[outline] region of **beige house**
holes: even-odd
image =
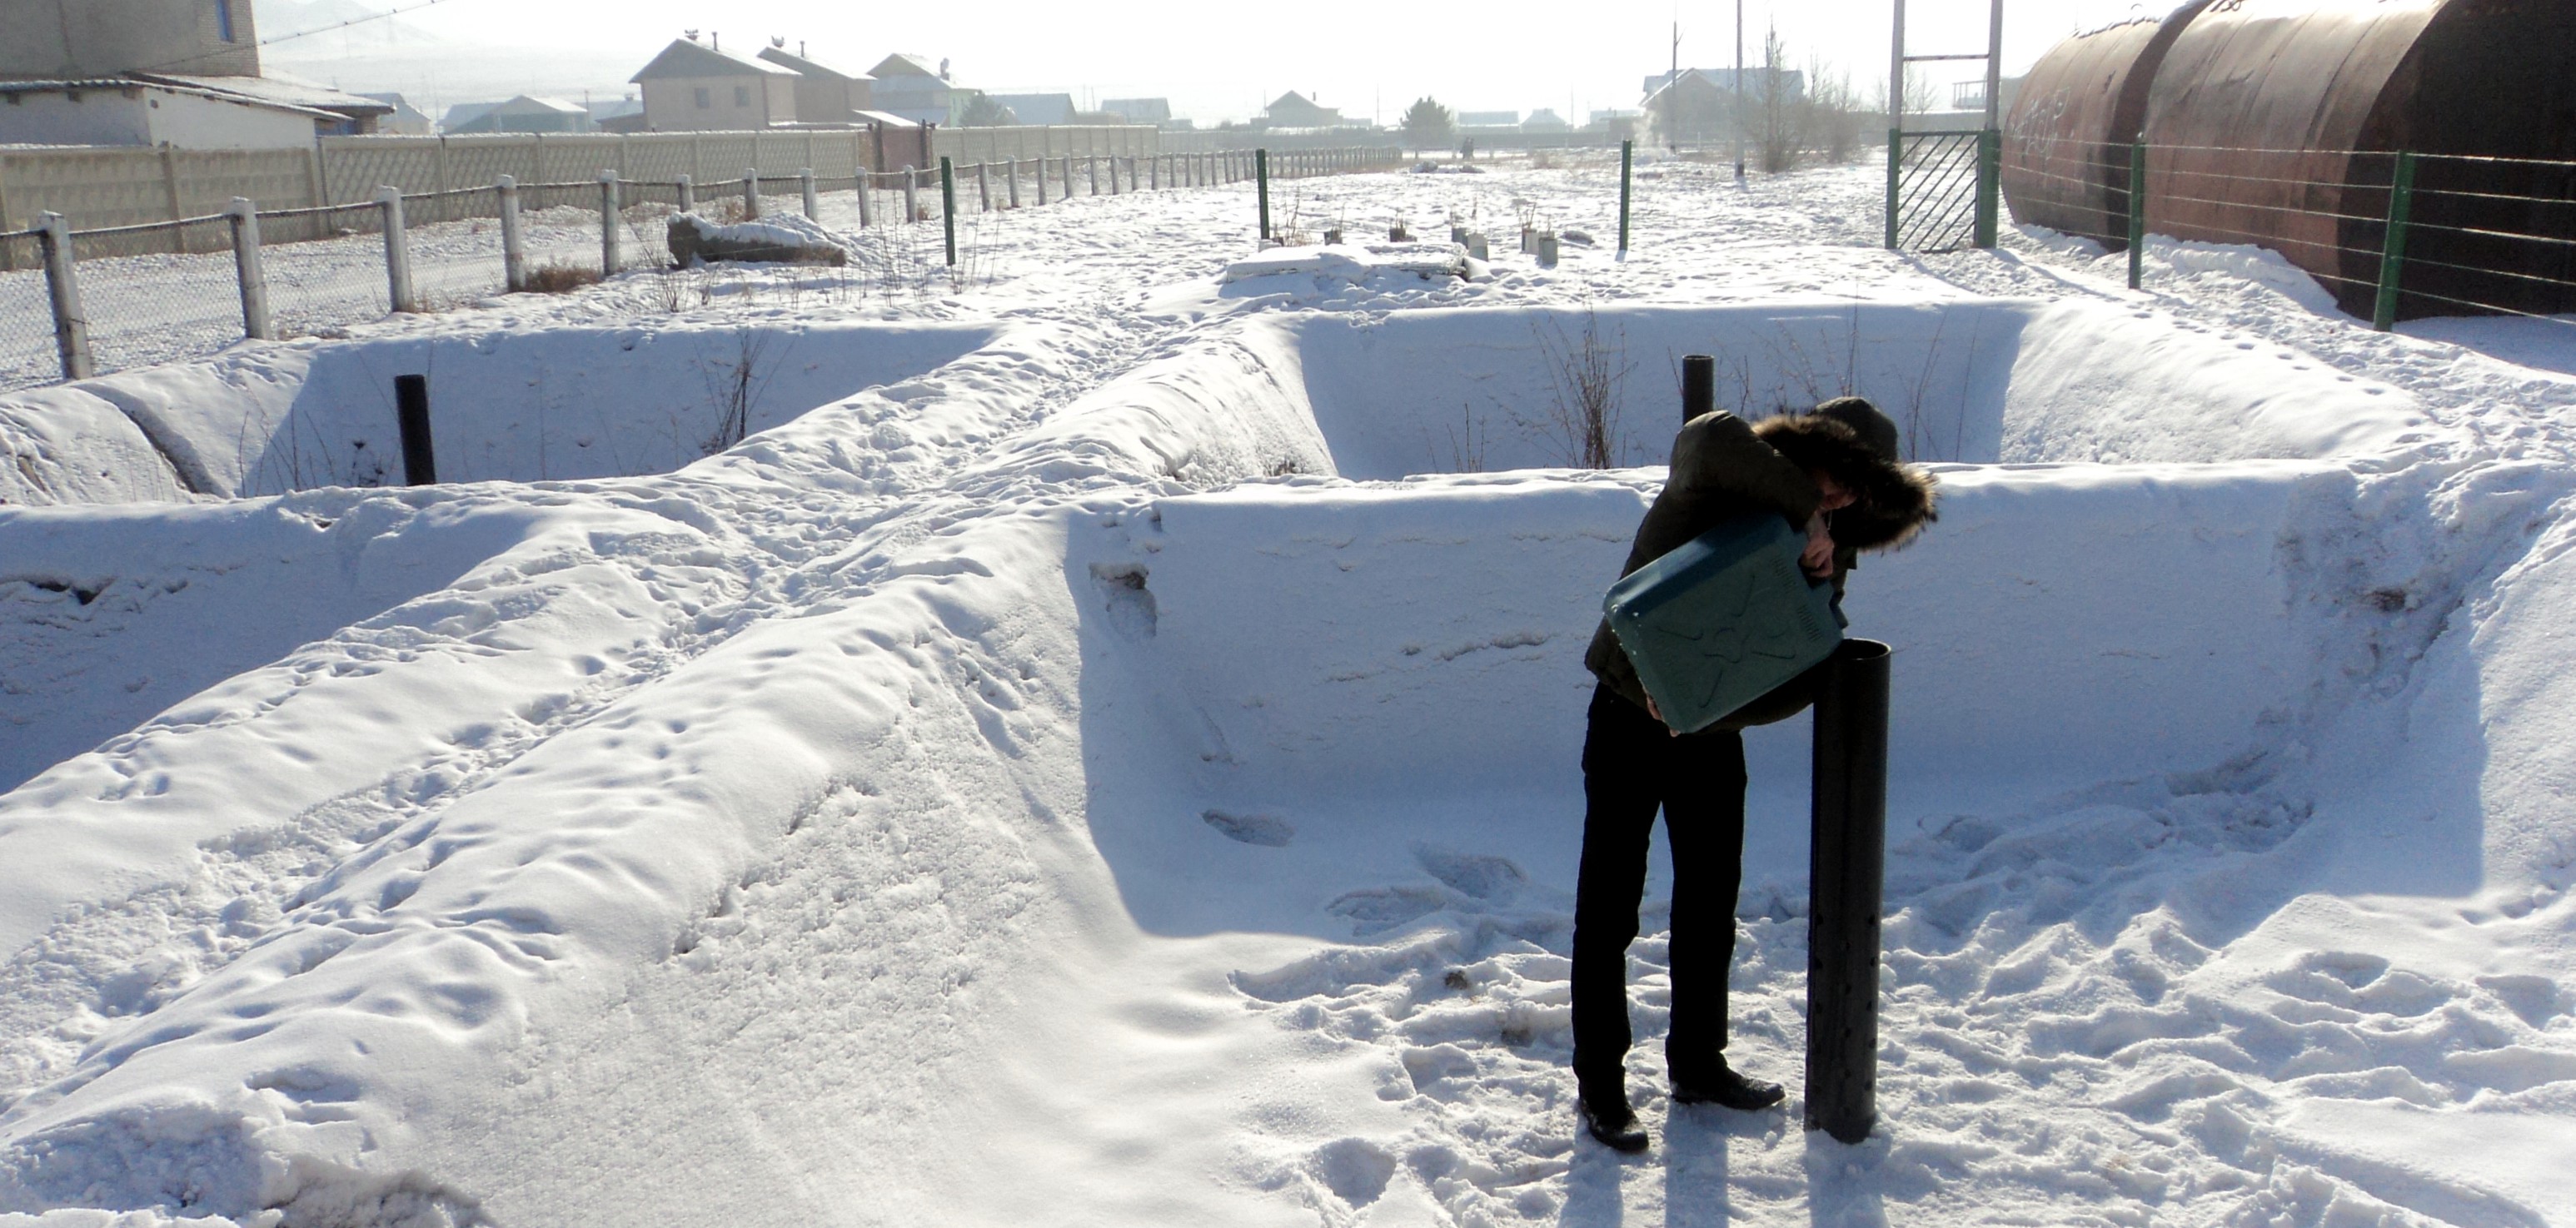
[[[857,113],[873,109],[872,88],[874,78],[866,74],[847,74],[809,58],[802,42],[793,54],[774,44],[758,53],[760,59],[799,74],[795,88],[797,121],[806,124],[846,124],[856,122]]]
[[[801,78],[797,70],[750,55],[721,49],[714,41],[676,40],[630,80],[641,87],[646,130],[654,131],[757,130],[800,122],[797,87]]]
[[[105,77],[138,70],[202,76],[257,76],[261,73],[252,0],[6,0],[0,3],[0,78],[72,80]]]

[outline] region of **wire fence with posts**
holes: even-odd
[[[960,266],[957,219],[1096,196],[1220,186],[1271,176],[1294,178],[1391,169],[1407,161],[1397,149],[1335,148],[1265,154],[1252,150],[1055,155],[875,171],[862,166],[843,176],[764,174],[755,166],[732,180],[636,180],[604,168],[593,181],[522,183],[506,174],[483,186],[421,193],[383,187],[365,202],[270,210],[238,197],[223,212],[127,226],[75,230],[61,213],[44,213],[33,228],[0,233],[0,251],[14,272],[0,272],[0,390],[89,377],[139,365],[213,353],[239,340],[328,335],[392,314],[436,311],[506,293],[569,288],[628,270],[669,267],[669,218],[684,211],[736,222],[792,209],[819,222],[827,206],[884,242],[862,248],[858,268],[812,272],[851,280],[853,289],[918,284]],[[942,223],[942,251],[926,255],[896,236],[907,223]]]
[[[2147,283],[2145,252],[2150,237],[2267,248],[2316,279],[2344,310],[2386,332],[2401,320],[2421,317],[2492,314],[2544,320],[2576,330],[2576,162],[2371,150],[2295,150],[2146,144],[2107,146],[2063,142],[2025,146],[2015,155],[2016,209],[2033,221],[2128,251],[2128,284],[2138,289]]]

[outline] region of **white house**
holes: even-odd
[[[873,109],[897,115],[917,123],[945,125],[953,122],[952,111],[961,105],[960,92],[952,83],[944,60],[936,70],[919,56],[899,53],[889,56],[871,70]]]
[[[338,113],[257,100],[214,90],[120,78],[0,82],[0,144],[135,145],[214,150],[308,148],[319,130],[344,120]]]

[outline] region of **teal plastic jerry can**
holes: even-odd
[[[1669,727],[1684,733],[1701,731],[1830,657],[1842,638],[1829,584],[1811,583],[1798,562],[1806,540],[1777,515],[1756,515],[1728,522],[1650,562],[1612,586],[1603,603],[1608,622]]]

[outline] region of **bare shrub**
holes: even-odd
[[[550,261],[530,271],[526,283],[526,291],[545,294],[562,294],[602,282],[603,276],[600,270],[580,265],[556,261]]]
[[[1596,309],[1586,301],[1580,335],[1570,335],[1562,321],[1554,317],[1533,329],[1550,374],[1553,396],[1548,419],[1537,426],[1557,444],[1570,467],[1608,469],[1619,463],[1620,390],[1633,365],[1625,361],[1624,329],[1616,345],[1603,342]]]
[[[717,429],[701,445],[704,455],[715,456],[742,442],[747,437],[749,411],[775,373],[775,364],[766,375],[760,371],[771,337],[746,327],[737,330],[738,352],[735,362],[714,364],[705,372],[710,398],[718,411]]]

